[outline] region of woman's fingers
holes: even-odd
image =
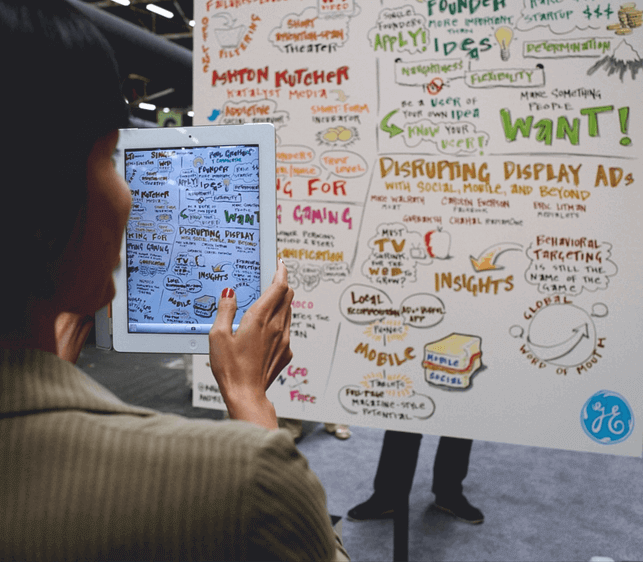
[[[279,327],[278,339],[276,344],[277,348],[270,369],[270,376],[267,388],[271,385],[278,375],[292,359],[293,353],[290,347],[290,331],[292,316],[291,306],[290,305],[294,291],[290,288],[284,301],[284,305],[281,311],[285,313],[285,317]]]
[[[242,326],[250,322],[250,319],[273,318],[277,316],[282,317],[283,312],[284,300],[288,301],[287,308],[292,300],[292,296],[287,294],[290,289],[287,282],[287,271],[283,262],[279,261],[277,269],[272,282],[261,296],[252,305],[244,315],[241,322]]]
[[[236,296],[233,289],[227,288],[222,291],[215,320],[212,327],[212,331],[217,330],[227,333],[232,333],[232,326],[237,309],[236,300]]]
[[[291,306],[294,292],[288,285],[286,267],[280,261],[272,283],[263,294],[244,314],[237,332],[232,334],[232,326],[237,309],[235,296],[228,290],[223,292],[220,299],[218,313],[209,336],[211,367],[232,418],[251,421],[272,429],[277,427],[275,411],[264,393],[278,374],[293,359],[290,347]]]
[[[287,269],[282,260],[278,260],[277,269],[273,278],[273,283],[278,283],[288,285],[288,276]]]
[[[264,294],[266,296],[266,300],[274,304],[272,306],[278,306],[285,295],[289,288],[287,270],[283,262],[279,261],[276,271],[271,284],[267,289]]]

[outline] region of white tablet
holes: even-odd
[[[121,251],[121,265],[115,275],[117,293],[113,303],[113,344],[116,351],[208,354],[208,333],[215,318],[221,294],[226,287],[235,290],[238,308],[234,321],[235,330],[243,314],[272,281],[277,262],[276,237],[275,132],[271,124],[120,130],[116,167],[128,183],[132,196],[132,209]]]

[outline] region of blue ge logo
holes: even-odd
[[[634,425],[634,416],[628,403],[619,393],[603,390],[593,395],[585,404],[581,414],[581,423],[586,434],[593,440],[602,444],[614,444],[624,441],[632,433]]]

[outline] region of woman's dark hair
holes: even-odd
[[[6,134],[1,146],[0,194],[4,216],[0,223],[0,241],[2,263],[0,288],[4,303],[10,306],[0,317],[0,333],[24,316],[30,302],[51,297],[54,291],[58,263],[86,201],[86,160],[96,140],[110,131],[127,126],[129,112],[123,95],[117,65],[111,47],[92,23],[64,0],[0,0],[0,66],[3,78],[0,93],[1,123]]]

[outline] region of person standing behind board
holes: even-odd
[[[374,484],[374,493],[368,500],[348,510],[348,519],[355,521],[360,521],[372,519],[393,518],[395,501],[409,496],[416,468],[422,434],[400,432],[388,430],[385,434]],[[435,495],[435,507],[453,516],[458,520],[472,524],[481,524],[484,520],[483,512],[471,505],[463,493],[462,483],[467,474],[472,444],[472,440],[441,436],[434,461],[432,491]]]

